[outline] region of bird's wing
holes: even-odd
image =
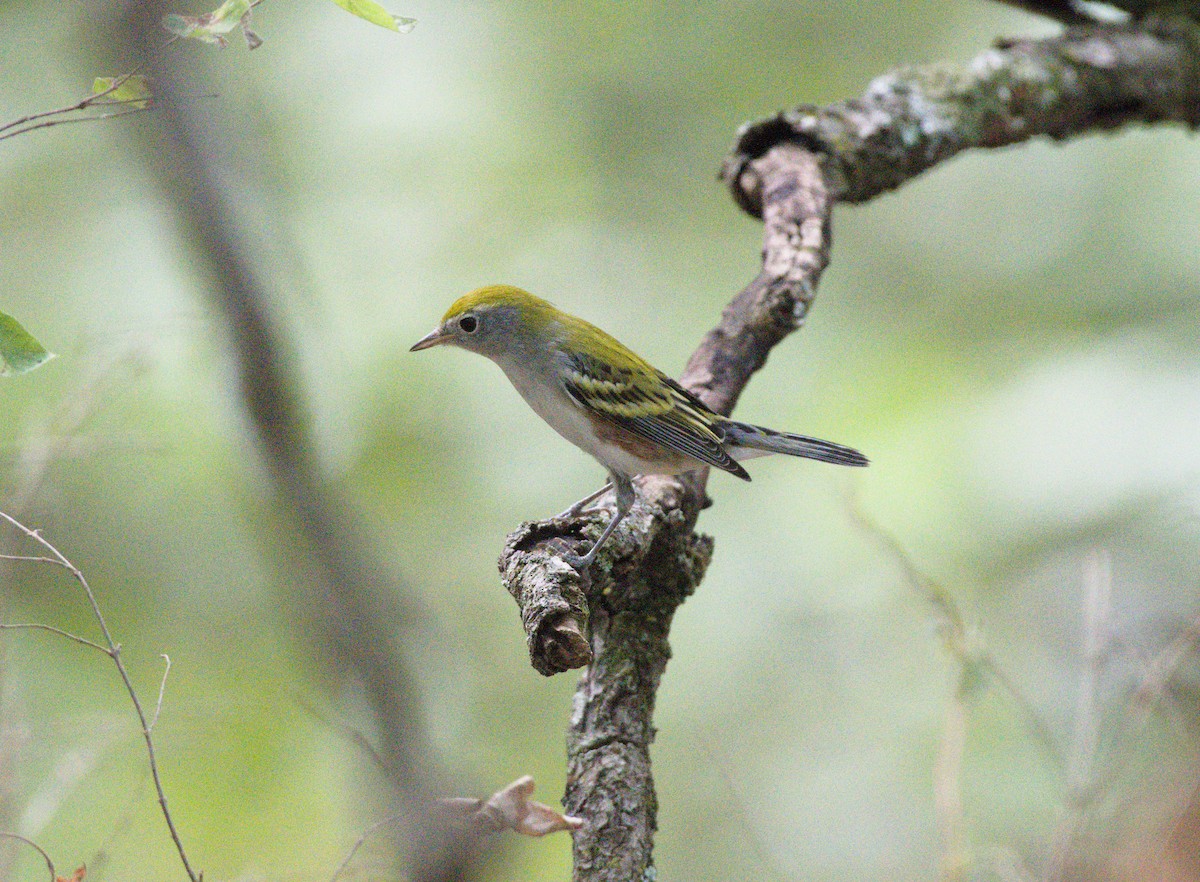
[[[627,368],[615,365],[611,359],[602,359],[580,352],[563,353],[564,385],[569,395],[584,409],[647,440],[710,465],[748,479],[748,475],[723,447],[724,437],[717,425],[715,415],[698,400],[667,376],[640,361]]]

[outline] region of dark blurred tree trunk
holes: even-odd
[[[306,629],[314,657],[325,659],[360,684],[372,708],[379,741],[376,751],[397,792],[406,823],[390,826],[398,853],[407,853],[408,878],[430,882],[467,878],[467,850],[457,834],[433,811],[439,773],[429,747],[408,665],[397,638],[418,625],[411,593],[365,538],[369,532],[321,470],[291,341],[274,314],[275,280],[290,277],[285,267],[271,266],[262,250],[253,248],[248,241],[281,242],[280,229],[257,230],[252,238],[235,208],[226,173],[213,147],[228,140],[185,94],[181,72],[161,52],[163,3],[134,3],[122,25],[123,38],[116,42],[142,64],[154,57],[156,109],[143,133],[148,168],[157,178],[192,252],[210,281],[206,288],[212,304],[226,320],[241,398],[293,547],[277,549],[285,557],[298,552],[302,559],[291,593],[281,598],[313,625]]]

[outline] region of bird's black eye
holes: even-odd
[[[473,315],[468,314],[463,316],[459,322],[459,326],[464,333],[471,334],[477,330],[478,324],[478,319]]]

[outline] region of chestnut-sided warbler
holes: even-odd
[[[599,461],[607,470],[616,494],[617,510],[589,551],[584,556],[564,555],[565,559],[582,574],[635,501],[633,475],[678,474],[711,465],[749,481],[750,477],[737,461],[775,452],[849,466],[866,466],[869,460],[854,449],[805,436],[784,433],[736,421],[713,412],[695,396],[599,328],[511,285],[489,285],[464,295],[452,304],[438,326],[410,348],[412,352],[447,343],[484,355],[496,363],[532,409],[558,433]],[[606,485],[565,511],[562,516],[576,515],[608,489]]]

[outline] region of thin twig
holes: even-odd
[[[1165,647],[1147,664],[1144,676],[1132,695],[1129,708],[1129,715],[1138,725],[1139,730],[1143,728],[1151,713],[1166,692],[1169,683],[1181,665],[1200,645],[1200,615],[1198,615]]]
[[[43,858],[48,868],[50,876],[51,882],[55,882],[58,878],[54,864],[48,853],[40,846],[35,842],[30,839],[15,833],[0,831],[0,838],[5,838],[14,840],[22,843],[36,850]]]
[[[102,91],[90,95],[72,105],[26,115],[10,122],[0,125],[0,141],[37,130],[70,123],[88,122],[114,118],[148,111],[154,109],[151,97],[105,100],[132,77],[138,74],[148,66],[148,62],[144,62],[128,72],[114,77],[112,83]],[[117,111],[68,118],[67,114],[80,113],[99,107],[139,104]],[[178,35],[173,35],[162,44],[163,50],[182,38]],[[262,0],[250,3],[250,9],[258,5]]]
[[[139,697],[120,654],[120,645],[115,642],[93,591],[84,574],[37,530],[31,529],[1,510],[0,517],[48,551],[56,563],[69,571],[84,591],[107,647],[100,646],[113,660],[138,717],[147,749],[150,770],[165,821],[178,853],[191,882],[201,882],[202,874],[193,870],[187,856],[180,836],[170,812],[158,767],[156,753],[150,726]]]
[[[302,709],[306,711],[319,722],[327,726],[363,751],[381,772],[390,779],[391,774],[386,761],[375,746],[363,732],[353,726],[325,715],[303,696],[297,696],[297,702]]]
[[[0,141],[21,135],[37,130],[67,124],[89,122],[115,118],[148,111],[154,108],[150,104],[145,106],[127,107],[116,111],[69,118],[50,119],[0,134]],[[147,99],[129,99],[133,101],[144,101]],[[110,102],[113,104],[126,102]]]
[[[742,833],[748,840],[755,855],[762,864],[769,869],[775,878],[786,881],[794,878],[792,874],[785,872],[763,839],[759,826],[752,820],[749,809],[749,802],[735,780],[723,758],[718,755],[711,742],[702,735],[697,737],[704,758],[704,765],[715,771],[728,793],[727,804],[733,807],[737,812],[736,825],[742,827]]]
[[[348,853],[331,878],[329,882],[336,882],[353,859],[368,837],[378,830],[388,825],[400,823],[405,820],[405,815],[397,814],[374,823],[365,829],[353,845]]]
[[[73,105],[27,115],[0,126],[0,141],[39,129],[72,122],[83,122],[116,117],[149,110],[151,106],[147,98],[105,100],[134,76],[139,74],[146,66],[145,62],[127,73],[116,76],[108,87],[101,91],[88,96]],[[75,118],[63,118],[68,114],[81,112],[90,109],[94,106],[110,106],[135,103],[148,102],[141,106],[127,108],[115,112]]]
[[[1185,660],[1200,647],[1200,614],[1182,628],[1180,633],[1157,654],[1146,662],[1144,674],[1125,704],[1124,712],[1111,738],[1104,769],[1094,774],[1092,789],[1098,791],[1113,786],[1113,782],[1129,771],[1131,764],[1125,760],[1132,752],[1138,740],[1145,732],[1155,712],[1160,706],[1172,679]]]
[[[855,497],[849,499],[850,515],[860,527],[889,553],[900,567],[909,585],[930,604],[938,621],[944,643],[948,651],[964,668],[973,667],[998,684],[1022,712],[1040,744],[1059,768],[1066,764],[1052,729],[1040,716],[1034,704],[999,665],[977,628],[969,627],[952,594],[919,568],[897,538],[885,529],[863,510]]]
[[[58,635],[77,643],[97,650],[106,655],[112,657],[110,650],[95,642],[50,625],[42,623],[0,623],[0,630],[41,630]]]
[[[138,350],[127,344],[107,353],[93,363],[77,385],[60,398],[52,412],[42,419],[32,420],[22,431],[22,439],[17,447],[17,464],[14,469],[16,479],[7,504],[8,510],[19,519],[42,487],[53,465],[79,443],[78,435],[88,420],[100,411],[106,400],[105,395],[109,388],[136,374],[138,363]],[[128,440],[122,437],[121,444],[127,444]]]
[[[164,669],[160,684],[154,713],[148,727],[152,731],[158,721],[161,711],[163,703],[166,684],[171,666],[171,658],[164,652],[160,657],[165,661]]]
[[[53,558],[39,556],[0,554],[0,560],[17,562],[38,563],[53,564],[51,565],[62,566],[61,562]]]
[[[114,92],[138,71],[137,67],[135,70],[115,78],[108,88],[98,93],[91,94],[73,105],[27,115],[0,126],[0,133],[4,133],[10,129],[35,121],[86,109],[91,105]],[[0,138],[9,136],[0,134]]]
[[[1107,552],[1098,549],[1088,556],[1084,570],[1083,663],[1081,667],[1068,769],[1068,798],[1064,816],[1055,832],[1043,878],[1049,882],[1059,882],[1067,873],[1072,847],[1084,823],[1086,809],[1093,799],[1096,791],[1094,772],[1099,742],[1099,724],[1098,697],[1100,682],[1112,643],[1112,583],[1111,560]]]

